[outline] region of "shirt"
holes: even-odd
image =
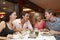
[[[53,22],[47,21],[46,22],[46,27],[50,30],[52,30],[60,32],[60,18],[55,17]],[[54,35],[56,38],[56,40],[60,40],[60,35]]]
[[[46,28],[45,27],[45,21],[40,21],[39,24],[35,24],[34,27],[38,29],[38,30]]]
[[[21,19],[17,19],[13,21],[13,27],[14,25],[17,29],[17,26],[19,28],[25,28],[23,29],[27,28],[31,30],[33,29],[33,28],[29,20],[24,23],[23,27],[22,27],[21,23]]]
[[[0,36],[7,37],[8,34],[13,34],[15,32],[13,30],[9,29],[7,23],[5,23],[5,28],[0,32]]]

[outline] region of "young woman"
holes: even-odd
[[[36,14],[34,21],[35,19],[34,25],[34,29],[36,29],[40,30],[45,28],[45,21],[43,19],[41,14],[37,13],[36,12],[37,16]]]
[[[14,29],[12,28],[14,28],[12,24],[12,22],[16,19],[17,15],[16,17],[16,13],[17,12],[13,11],[7,10],[9,11],[6,11],[4,18],[4,19],[0,24],[0,34],[1,38],[5,39],[3,38],[8,37],[12,37],[11,33],[12,35],[14,33]]]

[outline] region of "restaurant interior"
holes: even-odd
[[[10,10],[13,11],[14,10],[16,11],[16,14],[17,14],[17,18],[20,18],[20,16],[21,16],[22,12],[26,12],[29,13],[30,15],[29,17],[31,18],[29,19],[30,21],[32,23],[34,19],[33,18],[34,18],[34,14],[39,13],[44,16],[43,17],[45,21],[45,15],[44,14],[45,14],[45,9],[53,9],[56,12],[56,15],[57,17],[60,17],[60,0],[0,0],[0,22],[3,21],[3,19],[5,15],[5,11]],[[41,40],[55,40],[53,36],[51,37],[52,39],[50,39],[50,37],[48,35],[47,38],[44,36],[44,38],[43,37],[41,37],[41,35],[39,36],[41,38]],[[20,39],[13,39],[11,38],[11,40],[20,40]],[[21,35],[21,39],[24,40]],[[35,40],[35,39],[29,39],[29,40]],[[25,40],[28,40],[27,38]],[[37,40],[40,40],[37,38]],[[49,34],[49,35],[51,35]],[[47,39],[47,38],[49,38]],[[28,34],[27,34],[28,35]],[[46,34],[47,35],[47,34]],[[42,39],[43,38],[43,39]]]
[[[60,0],[0,0],[0,18],[3,17],[4,13],[5,15],[4,11],[9,10],[16,10],[18,17],[20,15],[22,11],[25,11],[31,13],[42,12],[40,13],[44,14],[44,10],[47,8],[48,8],[52,9],[56,11],[56,14],[59,18],[60,16],[60,3],[59,5],[60,1]],[[18,11],[17,12],[17,10],[18,10]]]

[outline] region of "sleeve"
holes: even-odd
[[[13,26],[17,28],[18,27],[19,28],[20,27],[19,20],[15,20],[14,22],[13,20]]]
[[[27,29],[33,30],[33,28],[30,22],[31,21],[27,21],[24,25],[23,27],[24,29],[29,28]]]
[[[29,20],[28,21],[28,26],[27,24],[28,29],[33,30],[32,24],[31,24]]]

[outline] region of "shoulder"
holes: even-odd
[[[0,24],[1,27],[5,27],[5,22],[3,20]]]
[[[60,26],[60,18],[58,16],[56,19],[56,23]]]
[[[60,18],[58,17],[55,18],[59,21],[60,21]]]
[[[56,22],[60,22],[60,18],[58,17],[56,17]]]
[[[20,21],[22,19],[15,19],[17,20],[13,20],[16,21]]]
[[[12,22],[15,23],[22,21],[21,20],[21,19],[17,19]]]
[[[5,24],[5,22],[3,20],[0,24]]]

